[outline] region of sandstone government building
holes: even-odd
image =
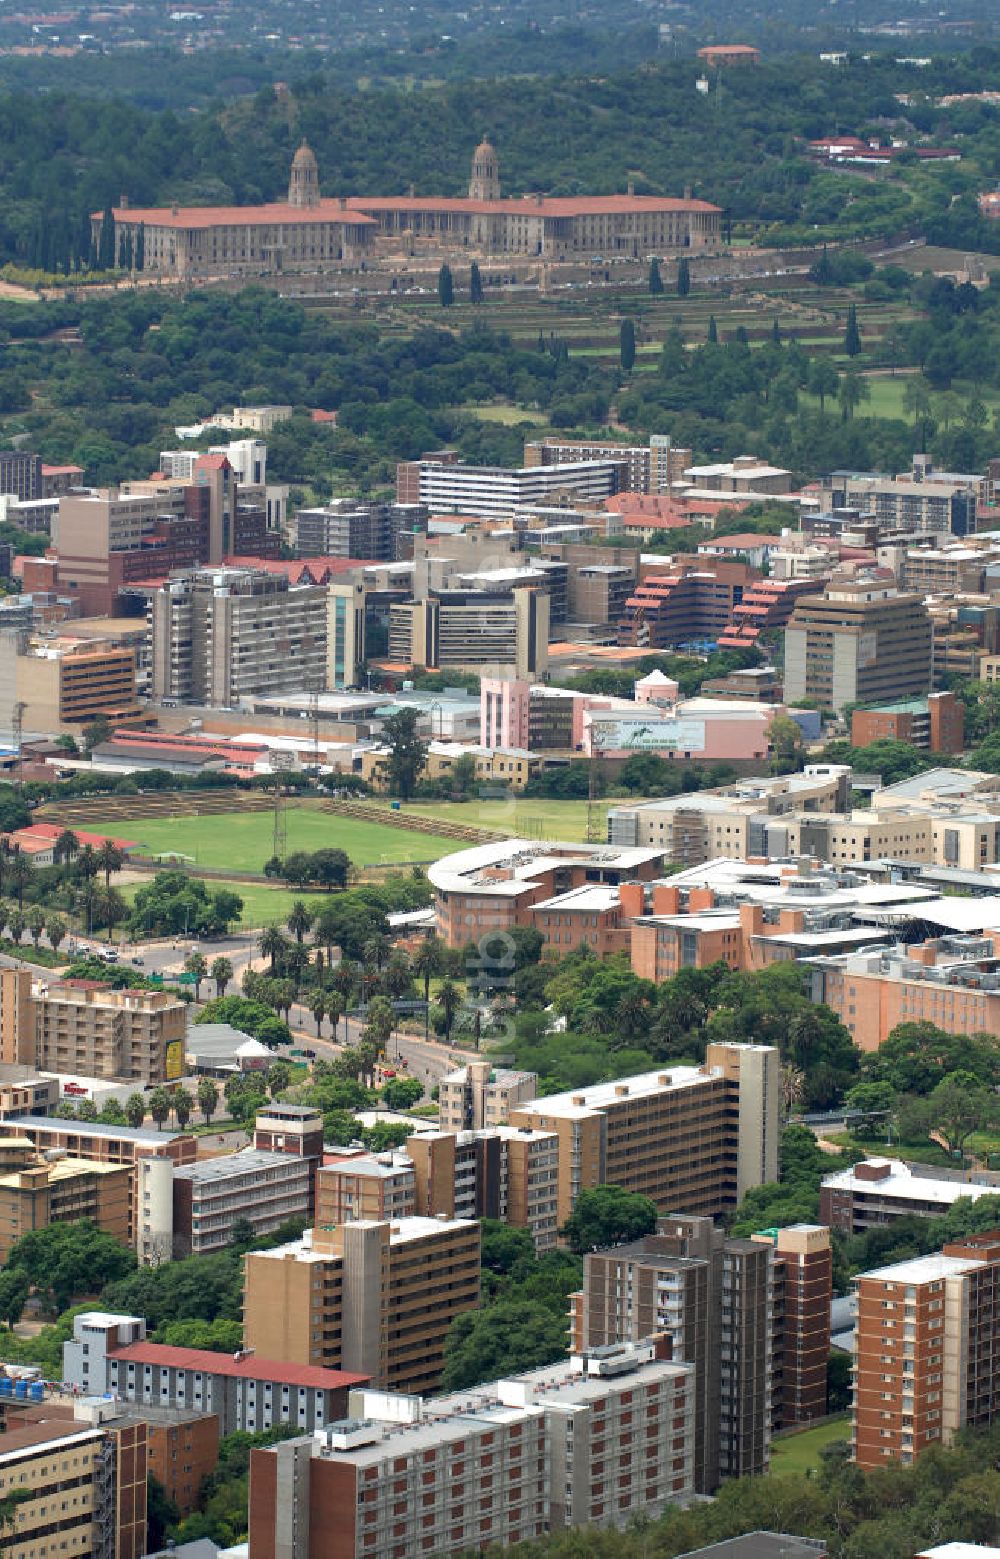
[[[720,236],[721,209],[701,200],[632,195],[501,198],[497,152],[484,140],[473,155],[468,197],[321,197],[316,157],[305,142],[294,155],[287,200],[262,206],[133,208],[126,203],[113,209],[116,254],[129,235],[136,253],[141,228],[145,272],[183,278],[317,271],[423,251],[467,251],[493,257],[535,257],[551,263],[588,256],[636,258],[717,247]],[[102,213],[93,214],[95,244],[100,236]]]

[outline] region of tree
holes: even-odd
[[[39,948],[41,937],[45,928],[45,912],[41,905],[30,905],[26,915],[26,924],[35,948]]]
[[[691,290],[690,265],[687,257],[682,257],[678,262],[676,288],[678,296],[685,297],[689,295]]]
[[[23,1270],[15,1268],[0,1272],[0,1318],[11,1331],[20,1318],[30,1291],[29,1279]]]
[[[301,946],[305,935],[313,924],[314,915],[301,900],[295,900],[286,921],[287,928],[295,938],[297,943]]]
[[[633,369],[635,363],[636,353],[635,331],[632,319],[624,319],[621,325],[619,338],[620,362],[622,370],[627,373]]]
[[[134,1272],[136,1265],[135,1255],[110,1234],[100,1229],[93,1220],[84,1218],[67,1222],[58,1222],[22,1235],[11,1248],[6,1263],[8,1270],[21,1270],[32,1286],[50,1295],[57,1311],[65,1310],[74,1298],[99,1294],[104,1286]]]
[[[715,316],[712,314],[709,318],[706,340],[710,344],[718,344],[718,330]]]
[[[278,926],[271,925],[263,928],[259,940],[259,946],[261,955],[269,960],[271,977],[277,977],[279,961],[288,948],[288,942]]]
[[[145,223],[139,223],[136,233],[134,257],[134,266],[136,271],[140,272],[144,269],[145,261]]]
[[[482,303],[484,295],[483,285],[479,266],[477,262],[473,261],[470,268],[470,301],[474,306]]]
[[[225,995],[226,987],[233,977],[233,966],[230,960],[223,956],[218,956],[213,960],[209,969],[209,976],[215,982],[217,998],[221,998]]]
[[[885,1137],[897,1096],[891,1085],[885,1082],[863,1082],[856,1085],[845,1094],[844,1104],[845,1110],[859,1117],[850,1125],[864,1136],[879,1135]]]
[[[194,1108],[194,1100],[189,1091],[183,1088],[176,1088],[171,1095],[172,1109],[178,1128],[182,1130],[187,1126]]]
[[[141,1128],[146,1116],[146,1100],[141,1093],[136,1092],[128,1096],[125,1106],[125,1115],[128,1125],[134,1129]]]
[[[82,737],[85,751],[91,754],[95,747],[109,740],[112,734],[112,728],[108,718],[102,715],[96,718],[82,728]]]
[[[310,997],[310,1010],[316,1024],[317,1037],[321,1036],[323,1019],[327,1012],[327,994],[321,989],[316,989]]]
[[[827,398],[835,396],[839,385],[839,376],[833,362],[827,357],[816,357],[809,364],[807,386],[809,393],[817,397],[820,403],[820,415],[825,415],[825,405]]]
[[[209,1125],[218,1106],[219,1092],[217,1085],[210,1077],[204,1076],[199,1079],[196,1090],[197,1105]]]
[[[130,911],[129,904],[119,890],[111,888],[102,889],[93,896],[93,919],[95,925],[106,925],[109,939],[113,938],[114,927],[127,919]]]
[[[382,1091],[382,1101],[387,1109],[401,1111],[409,1110],[422,1099],[424,1091],[423,1085],[418,1079],[411,1077],[396,1077],[388,1080],[384,1085]]]
[[[45,924],[45,930],[49,943],[53,950],[57,952],[59,947],[66,937],[67,926],[60,916],[50,915]]]
[[[406,708],[396,712],[384,722],[383,736],[390,748],[387,767],[390,792],[405,801],[411,799],[425,762],[427,748],[417,731],[418,714],[414,709]]]
[[[446,1042],[450,1042],[451,1034],[455,1018],[462,1003],[462,992],[456,983],[446,978],[438,989],[437,1000],[442,1017],[443,1033]]]
[[[913,376],[907,378],[903,391],[903,410],[912,415],[915,429],[920,426],[920,437],[918,442],[922,449],[927,443],[927,424],[930,418],[932,407],[930,386],[927,380],[921,376]]]
[[[7,929],[11,939],[15,944],[19,944],[26,927],[26,917],[20,909],[13,909],[7,915]]]
[[[125,855],[112,839],[106,838],[102,842],[96,853],[96,862],[99,870],[104,873],[106,889],[110,889],[111,877],[113,873],[120,871],[125,862]]]
[[[171,1096],[169,1091],[161,1085],[153,1089],[147,1101],[148,1112],[156,1124],[158,1130],[162,1130],[163,1124],[169,1117],[171,1113]]]
[[[866,379],[853,370],[849,370],[840,376],[837,393],[837,397],[841,408],[842,421],[851,421],[857,407],[861,402],[870,398],[870,388]]]
[[[454,299],[454,286],[452,273],[450,268],[446,262],[440,268],[438,275],[438,293],[440,305],[445,308],[452,306]]]
[[[662,295],[664,288],[658,258],[654,257],[650,260],[648,283],[648,291],[651,296],[657,296]]]
[[[469,1311],[456,1317],[449,1329],[444,1348],[444,1368],[441,1385],[443,1391],[463,1390],[506,1374],[539,1367],[565,1356],[567,1328],[565,1320],[542,1302],[528,1300],[515,1300],[508,1302],[502,1301],[480,1310]]]
[[[580,1191],[573,1211],[561,1232],[573,1253],[578,1255],[640,1238],[655,1231],[657,1218],[656,1204],[649,1198],[613,1185],[606,1185]]]
[[[267,1083],[271,1098],[275,1099],[291,1085],[291,1070],[288,1062],[279,1059],[274,1061],[269,1068],[267,1074]]]
[[[53,847],[53,858],[54,864],[61,865],[71,862],[79,850],[79,840],[75,832],[65,828],[57,838]]]
[[[337,1037],[338,1025],[346,1010],[346,1003],[342,994],[336,990],[332,990],[326,993],[326,1015],[330,1020],[332,1040],[336,1043]]]
[[[861,336],[858,324],[856,305],[851,302],[848,311],[843,347],[846,356],[853,358],[861,353]]]
[[[958,1071],[947,1075],[935,1088],[926,1101],[928,1127],[944,1144],[948,1152],[957,1157],[963,1157],[966,1142],[973,1133],[995,1123],[1000,1115],[1000,1100],[994,1091],[986,1088],[973,1073]]]
[[[184,968],[186,972],[194,977],[195,989],[195,999],[200,1000],[200,988],[202,981],[208,976],[208,965],[204,956],[199,952],[193,952],[184,959]]]

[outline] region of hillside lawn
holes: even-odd
[[[850,1418],[845,1414],[799,1433],[772,1441],[771,1451],[770,1472],[772,1476],[799,1475],[810,1472],[820,1465],[820,1452],[826,1446],[836,1441],[850,1439]]]
[[[154,855],[170,851],[191,859],[186,864],[224,870],[260,872],[273,852],[273,813],[265,811],[134,820],[118,818],[112,823],[95,822],[92,826],[137,841],[143,854]],[[285,813],[287,852],[342,848],[356,866],[432,861],[460,847],[447,838],[408,832],[396,827],[341,817],[315,808],[288,806]]]

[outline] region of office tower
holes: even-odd
[[[823,594],[799,597],[785,631],[785,698],[790,704],[809,697],[825,708],[839,712],[846,704],[925,695],[931,689],[931,621],[921,595],[901,592],[882,581],[862,579],[831,583]]]

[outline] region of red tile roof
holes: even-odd
[[[531,215],[554,218],[627,214],[693,212],[719,212],[721,208],[703,200],[617,194],[605,196],[565,197],[530,196],[493,200],[478,200],[466,198],[421,196],[397,197],[348,197],[347,206],[352,211],[379,212],[395,210],[408,211],[437,211],[473,214],[522,216]]]
[[[245,226],[249,224],[285,224],[296,225],[338,222],[366,226],[374,220],[342,206],[339,200],[326,199],[309,208],[297,208],[282,202],[257,206],[217,206],[162,208],[113,208],[115,222],[141,223],[148,226],[182,229],[218,226]],[[92,212],[94,219],[101,220],[103,212]]]
[[[267,1380],[325,1390],[346,1389],[368,1385],[370,1377],[362,1374],[312,1366],[305,1366],[260,1358],[254,1355],[236,1358],[229,1354],[191,1348],[175,1347],[146,1341],[134,1343],[109,1351],[113,1359],[139,1365],[161,1366],[244,1379]]]

